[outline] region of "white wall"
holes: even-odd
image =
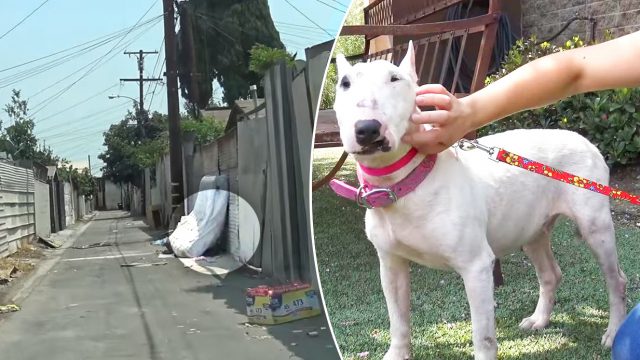
[[[35,211],[36,233],[39,236],[45,238],[49,237],[51,233],[50,199],[49,184],[35,180]]]
[[[64,196],[65,214],[66,220],[65,218],[65,223],[67,227],[75,223],[75,210],[73,206],[74,201],[73,198],[73,192],[71,184],[68,182],[64,182]]]
[[[118,208],[117,204],[122,202],[122,196],[121,187],[117,184],[116,184],[109,180],[105,180],[105,210],[117,210]]]

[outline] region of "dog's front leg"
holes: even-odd
[[[390,333],[391,341],[390,348],[382,360],[405,360],[411,358],[410,341],[410,292],[409,265],[407,260],[396,255],[384,251],[378,250],[378,254],[380,262],[380,271],[382,287],[386,299],[390,324]]]
[[[472,260],[468,262],[466,266],[459,272],[463,278],[465,289],[470,307],[474,350],[474,356],[476,360],[494,360],[497,356],[497,345],[495,325],[493,288],[493,266],[495,259],[493,254],[490,250],[484,254],[477,256]]]

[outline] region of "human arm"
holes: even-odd
[[[403,140],[419,149],[422,153],[436,153],[445,149],[471,131],[520,111],[541,107],[579,93],[615,88],[640,86],[640,31],[613,40],[596,45],[564,51],[546,56],[526,64],[486,87],[462,99],[457,99],[442,86],[430,84],[420,87],[417,93],[416,103],[421,106],[435,106],[437,110],[418,113],[412,117],[412,121],[421,124],[429,124],[433,126],[433,130],[414,133],[406,136]]]

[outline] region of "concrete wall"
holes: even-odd
[[[522,23],[524,35],[528,36],[534,34],[540,39],[544,39],[553,35],[563,27],[567,21],[576,15],[595,17],[597,22],[595,38],[602,41],[604,31],[610,30],[615,37],[640,30],[640,0],[522,0],[522,10],[523,14]],[[576,21],[560,36],[556,42],[563,42],[574,35],[579,35],[584,39],[588,39],[591,32],[591,24],[587,21]]]
[[[117,204],[122,202],[122,190],[120,185],[116,184],[109,180],[105,180],[104,201],[105,210],[117,210],[118,208]]]
[[[22,245],[33,241],[36,232],[35,225],[35,195],[33,170],[19,167],[13,165],[5,162],[0,162],[0,257],[5,257],[15,252]]]
[[[65,181],[64,186],[64,195],[65,217],[66,215],[65,223],[67,227],[75,223],[75,215],[76,213],[74,207],[74,197],[71,183]]]
[[[41,237],[46,238],[51,235],[51,225],[50,202],[50,198],[49,185],[40,181],[35,180],[35,218],[36,234]]]

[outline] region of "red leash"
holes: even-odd
[[[593,191],[612,198],[627,201],[635,205],[640,205],[640,196],[631,194],[596,182],[549,166],[526,158],[497,147],[487,147],[476,142],[464,139],[459,141],[458,145],[460,149],[464,150],[479,149],[488,153],[492,159],[514,166],[578,187]]]

